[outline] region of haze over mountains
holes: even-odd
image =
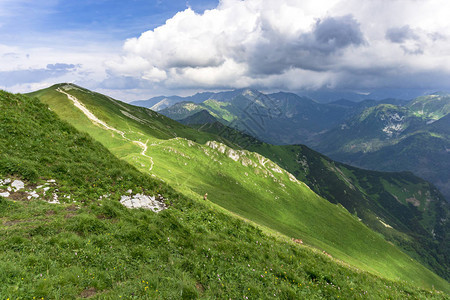
[[[449,157],[450,139],[447,131],[450,96],[445,93],[435,93],[408,101],[398,99],[366,100],[355,102],[343,99],[329,103],[319,103],[309,98],[282,92],[267,95],[255,90],[243,89],[230,92],[200,94],[185,98],[165,98],[161,100],[166,104],[160,106],[160,102],[155,102],[153,108],[176,120],[181,120],[203,110],[207,111],[215,118],[224,124],[245,132],[264,141],[275,144],[305,144],[339,161],[364,168],[383,171],[410,171],[432,182],[450,199],[450,161]]]

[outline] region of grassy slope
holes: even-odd
[[[433,95],[422,96],[417,98],[412,101],[408,106],[417,116],[419,116],[437,120],[449,114],[450,110],[450,94],[442,93],[431,94]]]
[[[55,179],[61,193],[71,193],[71,203],[51,204],[39,199],[27,201],[22,193],[15,193],[14,201],[0,198],[0,299],[70,299],[92,297],[100,299],[139,298],[147,299],[240,298],[260,299],[264,298],[287,299],[341,298],[345,299],[366,297],[379,298],[444,298],[446,294],[418,288],[405,282],[393,282],[343,265],[312,249],[295,244],[287,239],[270,237],[255,227],[212,208],[212,204],[191,200],[178,194],[169,187],[145,174],[140,173],[132,166],[116,158],[101,145],[61,120],[44,105],[37,100],[0,91],[0,178],[26,179],[27,186],[34,186],[48,179]],[[147,210],[129,210],[119,204],[118,199],[129,188],[149,194],[160,192],[173,204],[169,209],[157,214]],[[98,195],[111,194],[109,199],[98,200]],[[55,167],[64,165],[68,168]]]
[[[168,139],[176,135],[181,135],[202,142],[213,137],[203,135],[146,109],[133,107],[122,103],[120,105],[101,95],[73,88],[70,93],[83,100],[84,104],[98,117],[112,126],[126,132],[127,137],[147,142],[149,147],[147,153],[152,157],[154,164],[151,173],[165,180],[182,193],[200,199],[205,192],[209,193],[209,199],[242,216],[267,226],[289,236],[299,238],[363,269],[382,274],[389,278],[402,278],[426,285],[439,284],[446,288],[445,283],[360,223],[344,209],[340,209],[319,197],[302,184],[291,182],[285,173],[280,174],[271,171],[276,180],[265,178],[270,170],[257,164],[258,156],[247,152],[241,155],[257,165],[257,167],[243,167],[215,149],[180,138]],[[149,159],[140,155],[141,149],[117,135],[92,124],[63,94],[59,93],[53,88],[33,93],[45,102],[63,118],[82,130],[88,132],[118,156],[130,162],[144,172],[148,172],[151,165]],[[141,119],[141,123],[124,116],[119,110],[127,110]]]
[[[449,206],[445,200],[435,188],[427,182],[409,173],[387,173],[364,170],[335,162],[305,146],[300,145],[282,146],[272,145],[261,142],[250,136],[241,133],[217,122],[211,124],[193,125],[198,131],[216,133],[246,149],[257,152],[269,158],[293,174],[300,180],[304,181],[317,193],[331,202],[341,204],[349,211],[357,215],[363,222],[376,231],[381,233],[387,239],[402,247],[406,252],[435,270],[443,276],[448,278],[449,242],[450,222],[441,222],[448,219]],[[413,201],[416,206],[411,205]]]

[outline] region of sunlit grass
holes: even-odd
[[[302,238],[306,243],[327,251],[332,255],[365,270],[393,279],[409,280],[425,286],[437,285],[446,286],[446,283],[359,222],[345,210],[324,200],[303,185],[292,182],[285,176],[274,172],[276,180],[265,174],[263,169],[246,166],[234,161],[228,156],[201,144],[217,136],[197,132],[159,115],[149,116],[147,110],[123,104],[121,108],[105,97],[97,94],[91,96],[80,90],[70,91],[77,97],[91,110],[96,112],[98,117],[109,121],[108,125],[123,131],[130,140],[125,140],[117,135],[112,136],[111,132],[94,125],[78,111],[73,115],[65,113],[73,107],[65,95],[50,89],[36,94],[45,102],[64,119],[70,122],[80,130],[88,132],[117,156],[126,160],[140,170],[162,178],[179,192],[195,199],[202,199],[205,192],[209,194],[208,199],[234,213],[291,237]],[[151,161],[139,155],[141,149],[131,143],[132,138],[148,143],[147,155],[151,156],[155,163],[150,173]],[[127,118],[119,111],[125,108],[143,121],[140,122]],[[175,136],[191,137],[201,143],[191,143],[184,139],[174,139]],[[257,161],[256,156],[248,154],[250,160]]]

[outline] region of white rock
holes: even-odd
[[[155,212],[158,212],[167,208],[163,203],[157,200],[156,200],[154,196],[149,196],[141,194],[135,194],[137,195],[130,196],[122,195],[121,198],[120,203],[125,206],[129,208],[140,208],[149,209]]]
[[[31,197],[35,198],[39,198],[39,195],[35,192],[37,191],[33,191],[29,192],[26,192],[30,195],[26,198],[31,199]]]
[[[53,179],[51,179],[46,181],[49,183],[54,183],[57,181]]]
[[[6,184],[4,185],[11,183],[11,179],[7,178],[8,179],[3,180],[3,184]]]
[[[237,161],[239,158],[239,154],[235,151],[233,149],[229,149],[227,155],[228,153],[228,157],[229,157],[235,161]]]
[[[59,200],[58,199],[58,195],[55,193],[53,193],[53,200],[48,201],[48,203],[55,204],[60,204]]]
[[[0,193],[1,198],[2,197],[5,197],[6,198],[10,196],[10,193],[8,192],[4,192]]]
[[[11,187],[15,189],[15,191],[18,191],[24,188],[24,182],[23,182],[19,180],[14,180],[11,185]]]

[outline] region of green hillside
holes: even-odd
[[[388,240],[393,242],[409,254],[445,277],[449,277],[450,238],[449,205],[444,198],[434,186],[408,172],[396,173],[379,172],[360,169],[336,162],[302,145],[279,146],[267,144],[216,122],[191,126],[202,132],[215,133],[245,149],[257,152],[269,158],[294,175],[298,179],[308,184],[315,192],[331,202],[341,204],[350,212],[356,215],[370,228],[382,234]]]
[[[202,199],[204,194],[208,192],[208,200],[244,218],[248,219],[293,238],[302,239],[304,243],[321,249],[336,257],[362,269],[381,275],[387,278],[407,280],[428,286],[441,284],[446,290],[447,284],[397,249],[365,226],[343,208],[330,203],[313,192],[307,186],[266,158],[258,154],[242,150],[235,150],[212,140],[217,139],[216,135],[200,133],[149,110],[132,106],[72,85],[63,84],[33,93],[44,102],[63,119],[74,125],[78,129],[86,132],[99,141],[117,156],[129,162],[140,170],[162,179],[171,185],[179,192],[192,198]],[[84,113],[73,104],[82,101],[84,109],[90,110],[92,121],[85,116],[90,114]]]
[[[450,95],[445,93],[434,93],[434,94],[426,96],[419,97],[413,100],[408,106],[417,116],[424,117],[435,120],[437,120],[449,114],[450,112]]]
[[[379,298],[430,298],[443,299],[447,295],[435,290],[426,290],[405,282],[391,281],[348,266],[304,245],[299,245],[282,236],[269,236],[253,225],[221,212],[212,203],[190,199],[179,194],[160,181],[139,172],[131,165],[113,156],[107,149],[87,135],[78,131],[37,100],[0,91],[0,175],[2,192],[13,185],[7,179],[24,181],[24,188],[11,193],[7,198],[0,197],[0,299],[61,299],[92,298],[96,299],[139,298],[147,299],[244,298],[257,299],[340,298],[345,299],[366,297]],[[121,196],[128,194],[128,190],[149,195],[162,194],[169,208],[158,213],[142,209],[129,210],[119,203]],[[417,266],[422,279],[434,283],[436,288],[449,290],[446,283]],[[55,192],[59,196],[60,204],[48,203]],[[38,191],[39,198],[26,198],[30,191]],[[50,186],[49,195],[39,189],[39,185]]]

